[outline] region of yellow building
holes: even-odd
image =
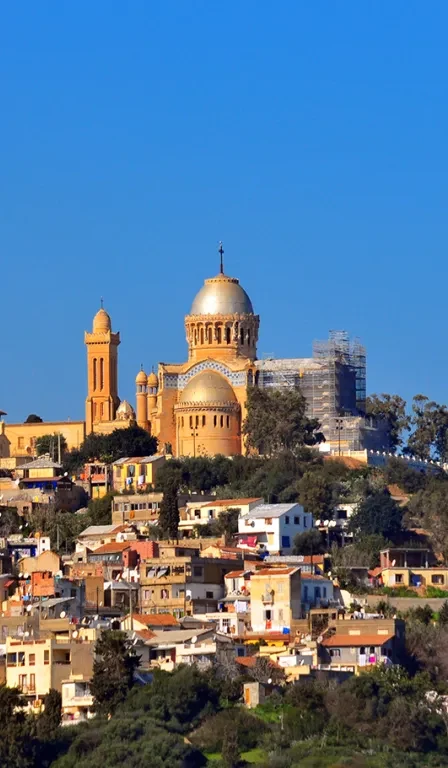
[[[237,279],[224,274],[221,262],[221,271],[217,276],[206,280],[193,302],[190,313],[184,318],[188,348],[188,361],[180,364],[159,363],[157,375],[152,373],[148,376],[141,370],[136,377],[137,423],[146,429],[149,425],[152,432],[159,440],[160,447],[170,445],[174,454],[180,456],[217,455],[235,455],[243,452],[241,428],[246,412],[247,387],[254,382],[259,323],[259,316],[255,314],[251,301]]]
[[[119,459],[113,463],[113,487],[115,491],[132,490],[144,490],[155,485],[156,481],[157,472],[160,467],[164,465],[166,458],[163,454],[144,457],[129,457]]]
[[[16,423],[8,424],[1,422],[1,435],[2,457],[13,457],[34,456],[36,452],[36,440],[44,435],[55,435],[55,455],[57,455],[57,434],[61,434],[65,438],[68,450],[79,448],[85,437],[85,424],[82,420],[61,422]],[[10,443],[7,447],[4,438]]]
[[[301,575],[300,568],[294,567],[277,568],[273,567],[256,571],[252,574],[250,582],[251,610],[251,622],[253,632],[281,632],[285,629],[291,629],[292,622],[302,618],[301,591]]]

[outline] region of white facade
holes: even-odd
[[[260,504],[246,514],[240,516],[238,523],[238,532],[239,546],[266,550],[271,554],[288,554],[292,552],[295,536],[313,528],[313,518],[310,513],[306,513],[302,505],[298,504]]]

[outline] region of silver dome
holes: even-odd
[[[241,286],[236,278],[232,278],[221,274],[216,277],[205,280],[205,283],[194,299],[190,312],[191,315],[212,315],[253,314],[254,310],[249,296]]]

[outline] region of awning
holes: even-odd
[[[156,574],[157,570],[157,568],[156,567],[152,567],[149,571],[147,575],[147,578],[154,578]]]
[[[161,567],[160,569],[159,567],[157,574],[157,578],[167,575],[168,571],[169,571],[169,567]]]
[[[239,536],[239,544],[245,546],[254,548],[257,544],[257,535],[247,535],[243,536]]]

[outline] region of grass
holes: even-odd
[[[259,748],[255,748],[241,754],[241,760],[254,765],[263,763],[266,759],[266,753],[263,749]],[[219,761],[222,757],[221,753],[205,753],[207,760],[211,765],[215,762]]]

